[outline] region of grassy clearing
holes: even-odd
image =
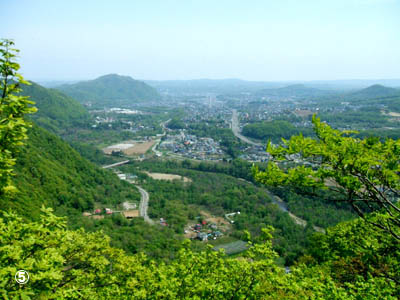
[[[246,242],[240,240],[236,240],[236,241],[225,244],[222,244],[214,247],[213,249],[217,251],[220,249],[225,249],[225,253],[228,255],[231,255],[239,253],[244,251],[247,250],[248,247]]]

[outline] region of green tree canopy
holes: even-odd
[[[316,139],[305,137],[301,135],[291,137],[289,140],[283,140],[283,145],[275,146],[268,144],[267,150],[275,159],[269,162],[265,170],[261,171],[254,166],[253,170],[256,180],[268,185],[279,186],[289,186],[297,189],[302,188],[306,192],[312,192],[318,189],[328,189],[336,193],[332,200],[339,201],[348,201],[359,215],[383,230],[393,235],[396,239],[400,240],[399,230],[400,224],[400,209],[398,201],[400,194],[400,140],[387,139],[383,143],[377,138],[358,139],[348,136],[349,132],[344,132],[334,129],[314,116],[313,121]],[[370,220],[369,216],[382,211],[386,212],[381,218]]]
[[[324,237],[316,237],[311,252],[317,262],[293,268],[289,275],[275,264],[276,254],[272,249],[272,228],[266,228],[257,243],[249,242],[249,249],[239,257],[226,257],[222,251],[217,252],[208,247],[206,251],[195,253],[185,244],[171,263],[153,261],[142,254],[126,255],[124,251],[110,247],[109,238],[101,232],[87,233],[82,229],[74,231],[66,229],[66,220],[55,216],[50,209],[42,208],[41,220],[29,222],[13,213],[0,212],[0,295],[6,299],[222,299],[399,299],[399,258],[398,236],[399,232],[397,202],[390,197],[398,195],[399,183],[399,143],[391,140],[381,143],[376,140],[358,140],[349,138],[314,119],[318,140],[295,137],[286,143],[286,147],[267,147],[278,158],[300,152],[304,159],[312,159],[318,167],[297,166],[284,171],[272,162],[264,173],[254,169],[257,180],[270,184],[299,184],[314,188],[333,188],[344,193],[363,217],[366,209],[371,211],[386,210],[386,214],[376,214],[368,221],[391,233],[390,235],[370,230],[370,224],[353,222],[338,226]],[[26,137],[26,124],[23,115],[34,111],[28,98],[15,96],[23,79],[15,72],[20,67],[13,61],[15,50],[11,49],[12,41],[2,41],[0,45],[2,59],[0,63],[2,96],[0,106],[0,180],[1,197],[12,190],[10,179],[15,153]],[[30,279],[26,284],[18,284],[13,277],[21,269],[29,271]],[[363,196],[365,207],[358,203]],[[333,181],[332,185],[327,185],[327,180]]]
[[[27,138],[27,128],[29,125],[23,118],[25,114],[36,112],[36,109],[29,106],[35,103],[28,100],[28,97],[15,95],[21,91],[20,84],[29,84],[18,72],[20,65],[15,61],[18,51],[17,49],[13,48],[15,42],[4,39],[0,41],[0,133],[0,196],[7,194],[14,189],[11,183],[12,167],[15,163],[15,154],[19,147],[23,144],[23,140]]]

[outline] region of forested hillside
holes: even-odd
[[[245,125],[243,129],[242,133],[246,136],[262,140],[271,140],[275,142],[277,141],[279,142],[281,138],[289,138],[293,135],[301,133],[307,136],[314,134],[311,128],[298,128],[294,126],[290,123],[286,121],[282,120],[276,120],[274,121],[267,121]]]
[[[53,207],[58,214],[65,215],[75,210],[81,214],[83,210],[93,210],[96,202],[112,205],[128,200],[134,201],[139,199],[139,192],[130,184],[121,180],[110,171],[101,169],[80,156],[76,151],[58,137],[35,125],[29,131],[27,143],[18,154],[15,169],[14,181],[18,191],[13,200],[3,203],[3,209],[11,208],[29,218],[37,217],[41,206]]]
[[[269,225],[275,228],[273,236],[273,249],[279,253],[281,264],[290,265],[306,251],[307,241],[315,231],[311,225],[317,225],[325,228],[336,224],[342,220],[348,220],[354,217],[348,205],[337,205],[322,202],[317,196],[314,200],[310,197],[299,200],[299,195],[289,195],[287,201],[293,208],[292,213],[306,217],[310,225],[304,227],[299,225],[283,210],[278,205],[271,193],[262,186],[257,185],[242,179],[247,178],[251,180],[251,165],[244,161],[236,160],[231,163],[200,163],[187,160],[182,162],[170,160],[168,161],[146,160],[119,167],[123,172],[140,174],[140,184],[151,194],[151,204],[149,208],[149,215],[156,220],[162,217],[168,221],[168,226],[178,233],[182,234],[188,223],[195,222],[201,215],[201,211],[205,211],[214,216],[223,217],[225,214],[240,210],[240,215],[236,216],[232,228],[226,234],[235,239],[242,239],[246,230],[254,236],[259,236],[263,227]],[[146,175],[145,171],[179,174],[192,180],[186,183],[176,180],[171,182],[155,180]]]
[[[93,80],[79,82],[75,84],[63,85],[56,88],[58,89],[82,103],[89,102],[96,106],[108,106],[110,107],[121,106],[138,102],[154,101],[160,99],[160,96],[154,88],[141,81],[135,80],[128,76],[122,76],[115,74],[108,74]]]
[[[21,94],[25,96],[29,96],[31,101],[35,101],[35,106],[38,110],[32,117],[38,125],[58,134],[63,134],[67,131],[70,131],[79,126],[87,126],[91,118],[90,115],[84,107],[77,101],[57,90],[45,88],[31,81],[29,85],[23,85]]]
[[[72,148],[60,138],[35,125],[28,131],[28,141],[19,151],[15,168],[14,183],[18,191],[9,199],[2,199],[1,203],[3,211],[13,210],[26,220],[37,220],[39,216],[41,207],[52,207],[58,216],[67,216],[69,228],[84,228],[88,231],[95,231],[102,230],[111,236],[111,245],[124,249],[129,253],[144,252],[150,256],[157,258],[167,258],[175,254],[180,244],[180,240],[172,229],[159,230],[144,223],[141,218],[129,221],[119,214],[99,220],[82,216],[83,211],[93,212],[95,208],[109,207],[113,208],[120,207],[123,201],[139,203],[140,195],[137,189],[131,184],[118,178],[112,171],[102,169],[83,158]]]

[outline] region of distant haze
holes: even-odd
[[[72,80],[91,79],[105,74],[114,73],[129,75],[136,79],[152,79],[156,80],[210,78],[235,78],[264,81],[362,79],[387,79],[400,78],[400,0],[345,0],[325,1],[317,0],[247,1],[223,0],[215,1],[173,0],[123,1],[93,1],[15,0],[11,1],[0,1],[0,37],[14,39],[21,52],[20,60],[23,75],[30,80]]]

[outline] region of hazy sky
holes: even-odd
[[[255,1],[215,0],[181,1],[155,0],[115,0],[109,1],[45,0],[0,0],[0,37],[14,39],[21,52],[20,62],[23,74],[27,79],[38,80],[91,79],[109,73],[128,75],[138,79],[236,78],[267,81],[290,80],[371,79],[400,78],[400,0],[265,0]]]

